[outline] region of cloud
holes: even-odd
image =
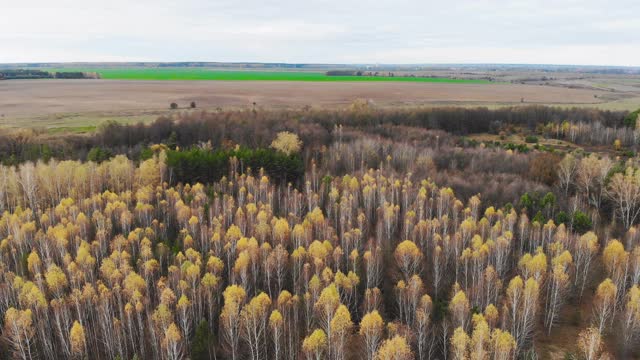
[[[447,2],[428,0],[380,0],[365,4],[355,0],[332,1],[326,0],[291,1],[258,0],[232,1],[187,0],[178,2],[166,0],[110,1],[35,0],[3,4],[0,13],[0,62],[97,61],[188,61],[244,61],[338,63],[345,62],[370,63],[380,62],[391,63],[528,63],[640,65],[640,22],[633,15],[640,12],[640,2],[636,0],[614,0],[606,2],[593,0],[451,0]]]

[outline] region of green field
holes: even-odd
[[[122,80],[213,80],[236,81],[305,81],[324,82],[355,81],[359,82],[366,81],[424,82],[437,83],[474,83],[481,84],[490,82],[485,80],[418,77],[347,76],[328,76],[324,73],[318,72],[259,71],[227,71],[202,68],[78,68],[55,68],[50,69],[41,69],[56,72],[72,71],[93,72],[98,72],[103,79]]]

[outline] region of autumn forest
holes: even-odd
[[[634,359],[640,355],[640,178],[638,113],[540,107],[390,110],[357,101],[347,110],[260,111],[180,111],[147,124],[105,123],[90,134],[54,134],[38,129],[0,129],[0,359],[310,359],[397,359]]]

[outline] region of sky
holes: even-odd
[[[640,0],[531,0],[509,1],[487,0],[372,0],[368,1],[336,0],[179,0],[32,0],[28,1],[0,0],[0,63],[27,62],[183,61],[388,64],[484,63],[604,65],[640,66]]]

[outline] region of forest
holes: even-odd
[[[370,359],[480,359],[635,359],[640,355],[640,164],[637,157],[640,116],[636,113],[542,107],[485,108],[381,109],[356,101],[349,110],[251,111],[191,111],[160,118],[149,124],[104,123],[91,134],[53,134],[41,129],[1,129],[0,138],[0,359]],[[477,140],[478,133],[491,140]]]

